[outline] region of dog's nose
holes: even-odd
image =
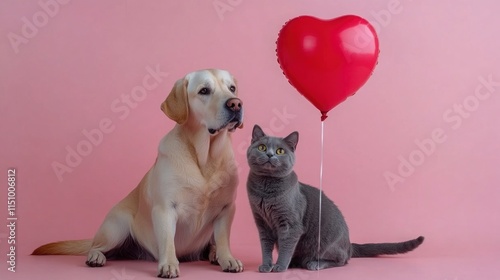
[[[227,108],[228,108],[232,111],[237,112],[241,110],[242,106],[242,101],[240,99],[236,98],[230,98],[226,103]]]

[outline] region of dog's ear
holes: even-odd
[[[179,124],[183,124],[187,121],[189,112],[187,90],[187,79],[184,78],[177,81],[174,85],[171,91],[164,102],[161,105],[161,109],[169,118],[173,120]]]

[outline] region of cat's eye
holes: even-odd
[[[285,150],[282,148],[278,148],[276,151],[276,153],[277,155],[281,155],[285,154]]]
[[[266,145],[262,144],[261,143],[258,147],[258,150],[261,151],[266,151],[267,149]]]

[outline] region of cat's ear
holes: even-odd
[[[293,132],[283,139],[292,150],[295,151],[296,149],[297,143],[298,145],[299,133],[296,131]]]
[[[251,142],[253,143],[263,137],[266,136],[262,129],[258,125],[254,125],[254,127],[252,133],[252,138]]]

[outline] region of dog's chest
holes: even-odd
[[[237,179],[235,170],[222,169],[218,169],[208,174],[199,174],[199,176],[192,176],[188,181],[188,185],[182,189],[177,205],[178,209],[178,214],[181,219],[185,218],[197,223],[200,227],[201,225],[212,221],[221,212],[223,208],[234,201],[237,183]]]

